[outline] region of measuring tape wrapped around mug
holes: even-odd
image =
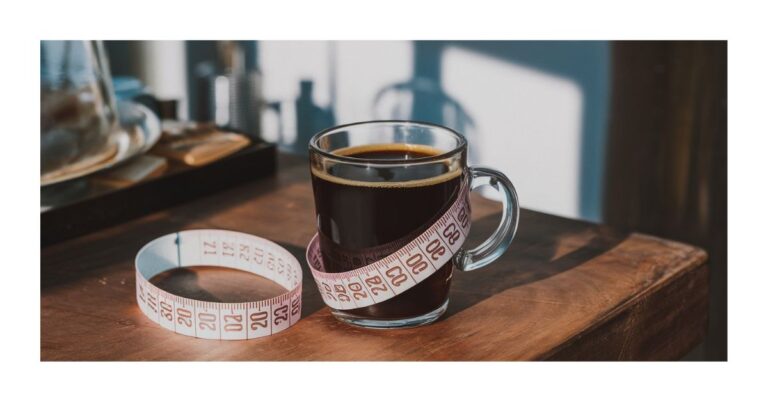
[[[325,304],[337,310],[346,310],[365,307],[388,300],[406,291],[430,276],[451,259],[460,249],[469,233],[470,221],[469,186],[463,181],[457,198],[435,222],[414,239],[387,256],[367,265],[350,271],[339,273],[329,273],[324,270],[319,238],[317,233],[312,239],[307,249],[306,258]]]
[[[163,236],[150,242],[139,251],[135,260],[137,301],[142,312],[153,321],[168,329],[180,334],[208,339],[236,340],[257,338],[281,332],[297,322],[301,315],[302,270],[298,260],[286,250],[273,242],[256,236],[225,230],[189,230]],[[266,300],[242,303],[222,303],[201,301],[179,296],[160,289],[148,281],[153,277],[162,272],[178,268],[203,265],[227,267],[241,270],[265,277],[288,289],[286,293]]]

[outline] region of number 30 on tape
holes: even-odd
[[[306,258],[323,300],[329,307],[340,310],[347,310],[370,306],[393,298],[425,280],[451,259],[460,249],[469,234],[470,226],[469,188],[464,184],[460,189],[458,197],[434,223],[421,234],[391,254],[368,265],[350,271],[339,273],[330,273],[325,271],[317,233],[307,247]]]
[[[155,239],[140,250],[135,260],[137,302],[142,312],[149,318],[163,327],[180,334],[207,339],[238,340],[258,338],[281,332],[299,321],[301,310],[302,271],[299,263],[294,256],[278,245],[270,241],[256,236],[225,230],[190,230],[171,234]],[[153,285],[148,280],[160,273],[177,268],[210,265],[238,269],[265,277],[284,287],[289,292],[267,300],[241,303],[221,303],[200,301],[172,294]]]

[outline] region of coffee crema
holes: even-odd
[[[362,163],[369,163],[374,165],[378,162],[383,165],[364,169],[347,166],[342,163],[329,167],[326,172],[312,166],[312,174],[329,181],[345,185],[371,187],[421,187],[453,179],[462,173],[460,166],[450,166],[448,162],[424,164],[423,159],[443,155],[442,151],[430,146],[409,144],[380,144],[349,147],[336,150],[332,154],[357,159]],[[396,172],[387,169],[386,162],[414,162],[406,169],[391,168]]]
[[[316,207],[318,231],[324,266],[327,272],[345,272],[367,265],[392,253],[420,234],[446,211],[458,195],[462,178],[462,169],[447,161],[424,159],[444,154],[439,150],[430,146],[407,144],[383,144],[344,148],[333,152],[371,165],[363,168],[338,162],[322,171],[315,167],[311,170]],[[421,283],[392,299],[367,307],[346,311],[357,316],[375,319],[392,319],[414,317],[437,309],[446,301],[454,264],[449,261]],[[404,164],[387,165],[387,162],[400,162]]]

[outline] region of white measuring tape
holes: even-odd
[[[468,236],[470,227],[469,190],[467,186],[463,185],[456,200],[442,216],[420,235],[393,253],[366,266],[342,273],[331,273],[325,272],[317,233],[312,239],[307,249],[306,258],[325,304],[337,310],[346,310],[365,307],[388,300],[406,291],[430,276],[451,259],[459,250]]]
[[[284,248],[268,240],[256,236],[225,230],[188,230],[160,237],[145,245],[139,252],[135,260],[137,301],[142,312],[153,321],[168,329],[180,334],[207,339],[237,340],[258,338],[283,331],[297,322],[301,315],[302,270],[299,262]],[[329,273],[324,271],[317,233],[308,246],[306,257],[324,302],[330,307],[341,310],[365,307],[391,299],[426,279],[452,258],[460,249],[470,231],[470,213],[467,187],[463,186],[456,200],[428,229],[393,253],[364,267],[341,273]],[[224,303],[200,301],[172,294],[153,285],[148,280],[162,272],[178,268],[203,265],[216,266],[238,269],[265,277],[288,289],[287,293],[267,300],[241,303]]]
[[[153,321],[168,329],[180,334],[207,339],[237,340],[258,338],[281,332],[297,322],[301,314],[302,271],[298,260],[286,250],[273,242],[256,236],[225,230],[188,230],[160,237],[145,245],[139,252],[135,260],[137,301],[142,312]],[[203,265],[227,267],[254,273],[269,279],[290,290],[288,292],[268,300],[240,303],[224,303],[200,301],[172,294],[153,285],[148,280],[159,273],[177,268]]]

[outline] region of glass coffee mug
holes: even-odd
[[[458,251],[453,258],[424,280],[395,297],[367,307],[348,310],[331,309],[334,316],[342,321],[358,326],[384,328],[409,327],[427,324],[439,318],[447,310],[449,289],[454,269],[469,271],[483,267],[500,257],[513,241],[519,218],[519,205],[514,187],[505,175],[493,169],[467,166],[467,143],[463,136],[445,127],[427,123],[404,121],[370,121],[330,128],[315,135],[310,141],[310,160],[319,242],[325,271],[333,273],[351,271],[388,256],[421,234],[446,212],[458,197],[463,183],[473,189],[487,184],[502,193],[503,211],[500,225],[490,237],[474,249]]]

